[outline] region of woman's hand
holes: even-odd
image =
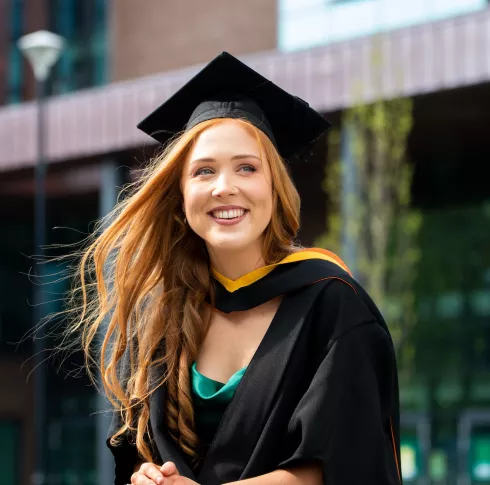
[[[147,463],[142,464],[139,468],[131,477],[131,485],[198,485],[197,483],[187,478],[180,475],[174,463],[172,462],[166,462],[160,467],[152,463]]]
[[[164,477],[163,485],[200,485],[188,478],[180,475],[174,463],[172,462],[165,462],[160,469],[160,470]]]
[[[164,476],[161,470],[161,467],[152,463],[147,462],[140,465],[138,472],[137,470],[131,477],[131,485],[164,485]]]

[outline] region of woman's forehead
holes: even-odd
[[[260,158],[261,152],[261,148],[254,133],[242,124],[232,120],[228,120],[210,127],[203,131],[197,138],[191,149],[189,154],[191,158],[202,158],[218,156],[232,156],[243,153],[249,153]]]

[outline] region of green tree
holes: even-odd
[[[326,232],[315,241],[318,246],[327,248],[342,255],[342,235],[356,240],[356,261],[352,262],[357,270],[355,276],[372,296],[389,323],[397,353],[408,362],[413,354],[413,348],[405,343],[416,322],[415,294],[414,286],[420,254],[417,238],[423,220],[420,213],[411,206],[411,189],[413,166],[407,155],[407,140],[412,127],[412,100],[405,98],[388,100],[380,98],[371,103],[360,103],[344,111],[341,125],[350,129],[353,134],[350,149],[355,161],[356,181],[356,190],[348,196],[351,210],[346,221],[342,220],[341,204],[343,171],[347,168],[341,159],[341,132],[333,130],[329,137],[329,149],[325,171],[324,189],[327,194],[327,211]]]

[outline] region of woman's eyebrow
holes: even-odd
[[[236,160],[250,158],[254,158],[260,161],[261,161],[261,159],[255,155],[251,154],[238,154],[240,155],[236,155],[231,158],[232,160]]]
[[[261,161],[261,159],[255,155],[251,154],[239,154],[232,157],[231,156],[231,160],[236,160],[254,158],[260,161]],[[215,159],[211,157],[202,157],[204,158],[200,158],[194,159],[191,163],[191,164],[202,163],[211,163],[216,162],[216,159]]]
[[[192,164],[201,163],[206,163],[213,162],[217,161],[213,158],[205,157],[201,158],[198,158],[191,161],[191,166]]]

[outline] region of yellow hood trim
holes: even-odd
[[[217,280],[225,287],[228,292],[232,293],[244,287],[252,284],[259,280],[271,272],[278,265],[313,259],[325,260],[333,263],[339,266],[352,276],[350,271],[343,261],[335,254],[327,250],[319,248],[308,248],[289,255],[279,262],[256,269],[242,276],[235,280],[230,279],[222,275],[213,268],[211,270],[214,277]]]

